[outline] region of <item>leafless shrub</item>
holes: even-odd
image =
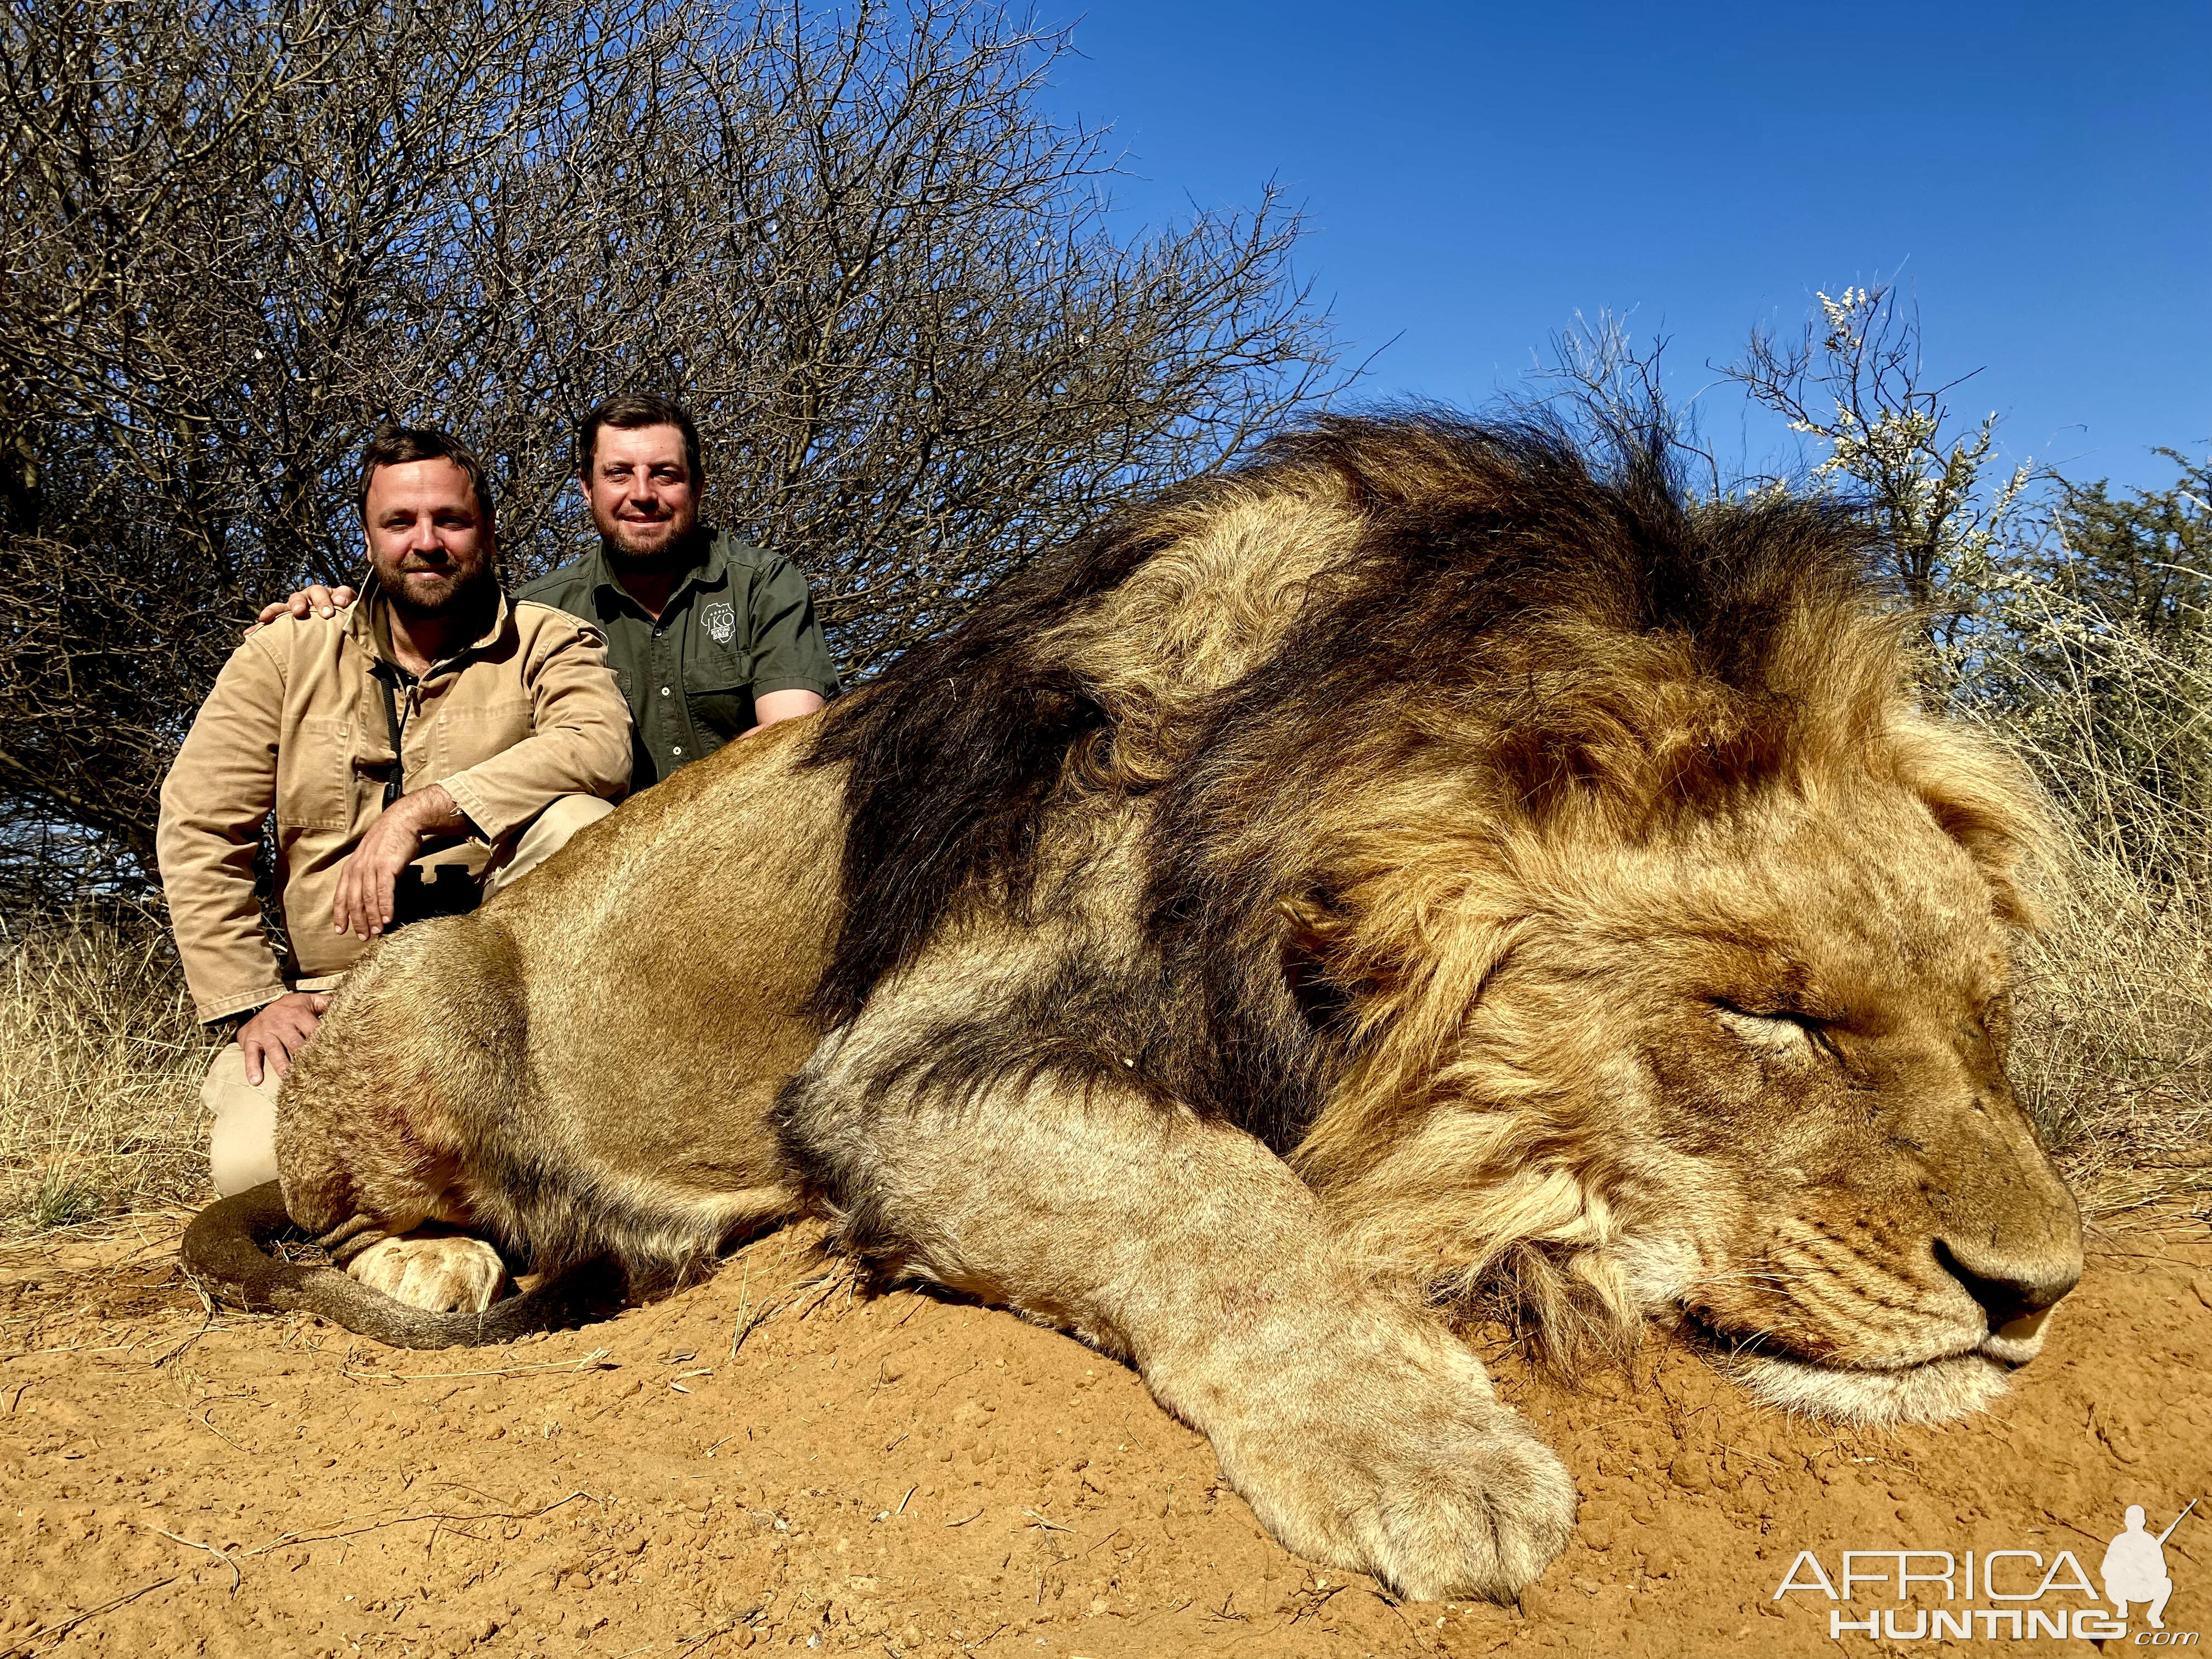
[[[1288,265],[1299,226],[1268,191],[1253,212],[1117,238],[1103,194],[1113,159],[1097,137],[1048,121],[1035,95],[1066,39],[957,0],[811,16],[795,8],[736,12],[710,0],[422,0],[404,7],[190,0],[171,8],[92,0],[0,12],[0,860],[37,893],[147,872],[158,778],[245,614],[301,578],[349,575],[358,554],[345,474],[368,428],[384,417],[447,423],[499,459],[503,553],[515,577],[574,553],[580,515],[561,499],[575,418],[612,390],[649,386],[687,398],[706,430],[714,516],[806,568],[845,672],[860,676],[954,616],[1004,570],[1089,528],[1117,497],[1214,465],[1333,382],[1328,331]]]
[[[1963,433],[1954,428],[1948,400],[1972,375],[1932,385],[1925,372],[1918,309],[1893,286],[1845,288],[1838,297],[1818,295],[1820,313],[1794,341],[1763,327],[1753,331],[1743,358],[1723,371],[1754,402],[1784,417],[1791,429],[1826,447],[1808,482],[1846,489],[1861,497],[1884,532],[1894,576],[1907,602],[1921,615],[1939,649],[1951,647],[1958,628],[1973,617],[1975,598],[2014,527],[2013,515],[2033,476],[2025,464],[2007,475],[1993,471],[1997,416],[1990,413]]]

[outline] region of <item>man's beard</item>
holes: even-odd
[[[699,528],[696,520],[684,529],[675,532],[656,547],[634,547],[621,532],[639,527],[622,520],[610,520],[615,528],[611,534],[606,523],[599,524],[604,553],[616,567],[642,572],[655,571],[687,564],[693,556]],[[670,521],[653,521],[655,527]]]
[[[449,572],[444,580],[435,583],[410,583],[404,565],[379,574],[384,598],[396,613],[408,621],[445,619],[485,605],[497,583],[493,566],[488,559],[471,573]]]

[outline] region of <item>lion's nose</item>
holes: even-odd
[[[2000,1244],[1971,1243],[1938,1237],[1934,1247],[1937,1263],[1954,1276],[1985,1310],[1990,1329],[2000,1333],[2044,1312],[2068,1294],[2079,1281],[2080,1262],[2071,1253],[2028,1254],[2010,1250]]]

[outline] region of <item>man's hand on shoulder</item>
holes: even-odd
[[[380,816],[341,866],[332,915],[335,933],[353,933],[365,940],[380,934],[392,922],[398,876],[420,853],[424,838],[433,835],[465,833],[468,822],[443,784],[434,784],[402,798]]]
[[[324,993],[289,992],[260,1009],[239,1030],[236,1040],[242,1051],[247,1082],[258,1087],[263,1081],[264,1068],[280,1079],[288,1073],[292,1062],[318,1027],[319,1018],[328,1005],[329,996]]]
[[[297,620],[305,620],[312,614],[326,619],[334,615],[337,609],[352,604],[358,595],[353,587],[342,585],[334,589],[318,583],[295,592],[284,599],[267,605],[245,631],[249,635],[287,614]]]

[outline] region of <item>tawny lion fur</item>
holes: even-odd
[[[1872,577],[1876,549],[1845,508],[1786,498],[1686,504],[1656,443],[1591,466],[1553,434],[1419,418],[1330,421],[1276,441],[1255,465],[1133,510],[1103,538],[1030,570],[961,626],[824,714],[737,744],[647,793],[479,913],[403,932],[357,970],[287,1084],[278,1129],[284,1203],[300,1224],[362,1240],[451,1223],[541,1271],[611,1258],[640,1291],[703,1272],[733,1240],[811,1206],[886,1273],[942,1280],[1054,1321],[1137,1364],[1163,1401],[1210,1434],[1230,1477],[1288,1547],[1425,1594],[1516,1594],[1565,1540],[1572,1489],[1446,1328],[1495,1311],[1560,1362],[1626,1344],[1653,1317],[1706,1341],[1769,1401],[1855,1420],[1937,1419],[1982,1404],[2029,1357],[2080,1267],[2078,1218],[2003,1079],[2008,955],[2039,819],[2032,788],[1987,744],[1917,706],[1901,620]]]

